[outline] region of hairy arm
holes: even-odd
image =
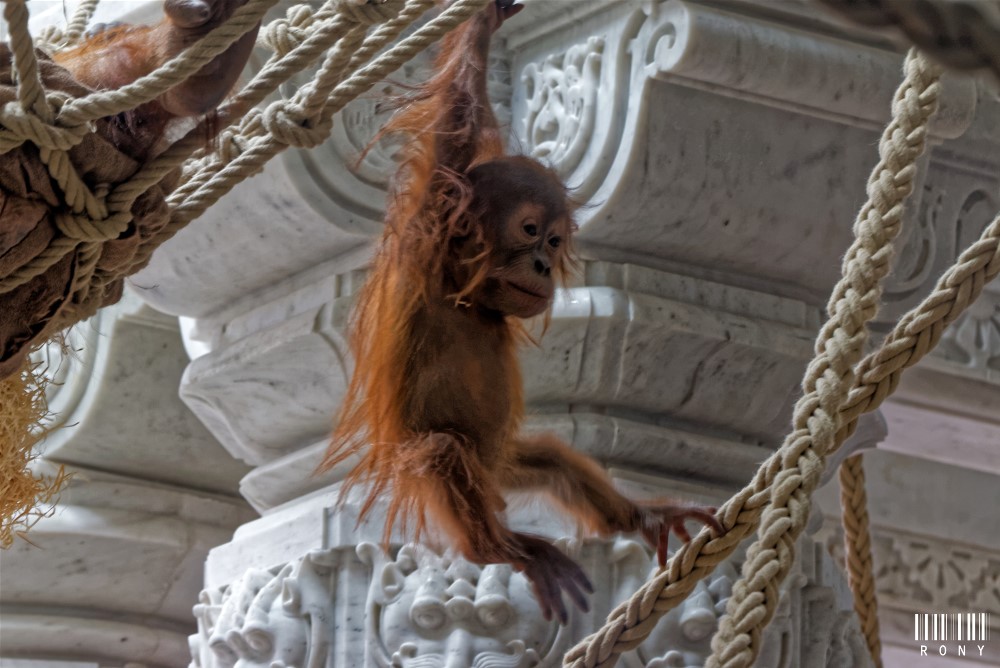
[[[465,173],[475,162],[500,157],[503,153],[498,123],[490,105],[487,89],[488,56],[492,34],[508,18],[519,12],[522,6],[500,0],[490,4],[445,40],[438,63],[439,74],[435,94],[439,101],[437,108],[441,110],[434,127],[435,153],[438,167],[458,173]]]

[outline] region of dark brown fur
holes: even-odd
[[[351,338],[356,366],[329,450],[320,468],[326,470],[354,455],[361,461],[347,476],[342,493],[360,482],[371,484],[360,514],[363,519],[383,494],[390,494],[385,542],[394,524],[413,524],[418,536],[429,514],[468,559],[482,563],[508,562],[530,578],[546,618],[568,619],[561,592],[585,609],[591,585],[579,566],[543,539],[509,530],[497,515],[505,508],[502,490],[534,489],[547,491],[566,509],[599,533],[641,530],[664,560],[667,534],[673,526],[684,537],[683,519],[694,518],[718,527],[710,509],[664,504],[640,507],[617,492],[600,465],[551,436],[521,437],[524,402],[516,348],[524,337],[521,318],[540,314],[550,306],[554,283],[564,276],[571,260],[572,205],[554,172],[528,157],[505,157],[486,93],[485,73],[491,32],[520,8],[498,1],[447,38],[437,62],[437,75],[394,118],[386,130],[409,138],[370,277],[358,298]]]

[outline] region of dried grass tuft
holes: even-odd
[[[44,433],[42,423],[48,415],[48,406],[45,394],[47,378],[44,372],[44,364],[28,358],[18,372],[0,380],[0,549],[9,548],[16,536],[27,540],[25,533],[40,520],[54,512],[53,500],[68,477],[61,467],[55,477],[35,476],[30,464],[38,455],[33,449]]]

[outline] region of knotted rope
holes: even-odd
[[[706,528],[677,551],[663,571],[612,612],[603,628],[577,645],[566,655],[564,665],[578,668],[613,665],[621,653],[635,648],[646,639],[660,617],[685,599],[697,582],[733,553],[744,538],[760,527],[760,539],[749,548],[743,578],[737,583],[714,643],[709,665],[750,665],[758,650],[761,631],[772,616],[778,600],[777,589],[794,559],[794,541],[806,524],[811,494],[820,479],[825,456],[841,444],[842,409],[858,376],[853,372],[866,338],[865,325],[877,311],[880,280],[888,273],[892,239],[898,234],[905,196],[912,190],[917,158],[925,146],[928,122],[937,103],[939,70],[915,52],[909,53],[905,66],[906,77],[893,102],[893,119],[878,144],[881,158],[868,182],[868,198],[855,223],[856,239],[844,260],[843,277],[834,289],[828,308],[830,317],[817,338],[816,357],[808,367],[803,384],[804,394],[794,410],[794,430],[781,446],[758,470],[752,482],[722,506],[718,515],[727,533],[714,539]]]

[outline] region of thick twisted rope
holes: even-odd
[[[362,5],[346,0],[330,0],[307,20],[305,13],[294,10],[303,40],[293,47],[287,37],[282,45],[292,48],[280,58],[276,55],[251,83],[219,110],[218,122],[226,127],[243,116],[242,133],[229,133],[226,141],[246,147],[227,164],[214,155],[206,166],[189,174],[189,179],[171,198],[175,211],[167,228],[142,248],[132,269],[142,267],[157,246],[242,180],[259,171],[265,162],[288,146],[312,147],[329,137],[333,115],[358,94],[365,91],[481,8],[489,0],[461,0],[360,72],[361,65],[395,38],[433,4],[433,0],[389,0],[383,3]],[[42,148],[40,152],[76,216],[59,225],[61,235],[41,254],[0,281],[0,295],[45,272],[68,253],[76,251],[81,242],[100,242],[117,236],[129,225],[133,203],[204,145],[204,125],[200,125],[108,195],[99,199],[82,183],[64,151]],[[178,73],[195,71],[254,24],[262,7],[273,5],[273,0],[250,0],[235,28],[221,30],[221,26],[165,66],[165,77],[160,70],[134,84],[144,101],[151,90],[162,91],[179,82]],[[32,112],[21,115],[32,126],[23,128],[13,123],[17,146],[26,139],[68,150],[88,132],[86,124],[60,128],[70,106],[80,104],[80,100],[61,100],[62,112],[48,115],[51,126]],[[284,81],[313,62],[325,52],[329,52],[315,81],[290,100],[275,102],[262,112],[251,108]],[[88,96],[81,108],[107,110],[138,99],[127,88]],[[37,66],[32,48],[20,62],[27,78]],[[14,16],[17,34],[27,34],[27,14]],[[38,104],[46,98],[22,93],[25,104]],[[57,140],[69,132],[69,138],[59,143],[44,139],[45,132],[53,133]],[[23,10],[23,0],[11,0],[11,13]],[[368,39],[364,39],[368,27],[382,23]],[[114,281],[115,276],[105,276],[104,282]],[[88,246],[88,257],[94,256],[94,249]],[[201,53],[194,53],[199,45],[205,46]],[[90,279],[92,271],[79,274]]]
[[[845,257],[842,278],[836,285],[828,305],[829,318],[817,338],[815,358],[807,370],[803,385],[804,395],[795,405],[792,431],[779,451],[783,463],[772,486],[771,503],[762,515],[757,539],[749,546],[741,577],[735,584],[712,644],[713,651],[705,668],[747,668],[759,653],[761,637],[778,606],[781,585],[795,562],[795,543],[808,522],[812,492],[818,487],[825,464],[825,455],[834,449],[840,410],[855,380],[855,365],[860,361],[868,335],[866,325],[875,316],[880,302],[882,280],[889,273],[893,240],[900,232],[905,199],[912,191],[919,156],[925,148],[928,121],[938,105],[940,69],[912,50],[905,61],[906,78],[895,96],[892,121],[883,135],[879,147],[881,159],[868,182],[868,199],[855,224],[856,239]]]
[[[54,115],[47,102],[31,37],[28,28],[29,13],[27,9],[25,0],[4,0],[4,19],[8,23],[10,34],[10,44],[12,52],[14,68],[18,77],[18,99],[23,110],[33,112],[45,122],[51,122]]]
[[[223,150],[188,165],[183,182],[171,195],[171,203],[186,202],[197,193],[205,206],[188,217],[174,219],[150,247],[156,247],[243,179],[259,170],[265,162],[289,145],[308,145],[329,137],[329,119],[349,101],[340,85],[333,88],[334,99],[328,101],[330,84],[337,82],[331,75],[321,92],[312,94],[312,109],[303,114],[300,99],[272,104],[270,126],[264,123],[263,112],[252,108],[279,85],[309,65],[346,34],[359,19],[367,23],[386,20],[360,45],[356,36],[349,41],[351,48],[341,54],[336,61],[327,60],[322,70],[333,73],[339,65],[342,74],[353,75],[355,94],[362,93],[462,22],[485,4],[485,0],[458,2],[402,43],[382,55],[364,75],[357,72],[363,63],[394,40],[403,30],[434,5],[434,0],[391,0],[374,8],[375,13],[347,18],[328,9],[338,4],[329,2],[314,14],[296,11],[292,15],[299,26],[296,37],[300,42],[292,47],[286,33],[284,46],[292,49],[279,59],[276,54],[243,90],[219,109],[216,122],[221,129],[220,142]],[[112,210],[127,210],[136,198],[182,164],[203,145],[204,128],[202,124],[110,194],[109,201]],[[267,152],[258,153],[251,166],[232,170],[222,177],[227,183],[210,185],[215,177],[252,146],[259,151],[270,129],[282,124],[291,127],[310,114],[324,126],[313,128],[312,132],[286,136],[289,142],[276,141]],[[240,127],[234,131],[226,129],[241,118]],[[137,268],[144,265],[149,253],[138,259]],[[215,188],[211,194],[204,195],[206,188]],[[345,65],[344,54],[352,54]]]
[[[72,45],[79,41],[83,35],[99,4],[99,0],[82,0],[67,27],[63,40],[66,45]]]
[[[234,141],[247,141],[242,135],[233,136],[224,130],[244,116],[270,93],[297,73],[310,65],[346,33],[352,24],[338,13],[331,20],[319,21],[302,28],[302,32],[310,32],[309,36],[284,55],[275,54],[243,89],[219,108],[214,121],[221,130],[220,144],[227,146]],[[109,197],[109,204],[115,210],[128,210],[137,198],[187,161],[193,153],[204,146],[206,120],[152,161],[148,162],[129,181],[119,185]],[[188,173],[176,193],[182,198],[194,190],[191,184],[192,173]],[[331,1],[327,5],[338,4]]]
[[[34,39],[35,45],[49,52],[75,45],[81,40],[101,0],[81,0],[72,18],[64,31],[55,25],[45,26]]]
[[[838,471],[841,490],[842,523],[845,536],[845,561],[849,584],[853,595],[855,612],[858,616],[861,630],[876,668],[882,668],[880,631],[870,535],[867,498],[862,456],[859,454],[848,458],[841,464]]]
[[[808,517],[809,494],[819,481],[824,456],[837,447],[840,406],[856,377],[851,368],[860,357],[865,338],[864,325],[876,313],[879,281],[887,273],[892,239],[898,232],[904,197],[911,191],[918,157],[925,143],[929,117],[936,106],[939,72],[914,52],[906,60],[906,80],[897,92],[893,105],[894,119],[879,141],[881,159],[868,183],[869,198],[855,222],[856,240],[844,260],[844,279],[835,287],[829,307],[831,316],[817,339],[817,356],[807,370],[804,385],[805,395],[795,406],[795,429],[780,449],[765,461],[749,484],[721,507],[719,517],[727,532],[714,538],[706,528],[676,552],[664,570],[611,613],[605,625],[568,652],[563,665],[579,668],[614,665],[619,655],[638,646],[646,639],[660,617],[684,600],[698,582],[735,551],[739,544],[762,524],[762,543],[751,547],[743,573],[749,573],[751,563],[760,569],[740,581],[730,600],[729,614],[720,625],[724,631],[712,641],[716,652],[723,649],[723,665],[749,665],[759,646],[759,634],[777,604],[777,587],[791,565],[792,543]]]

